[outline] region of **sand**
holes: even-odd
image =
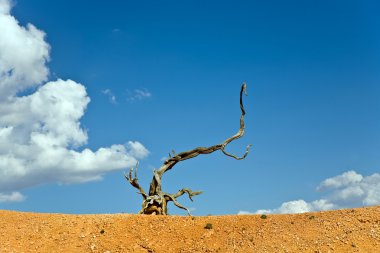
[[[264,217],[257,215],[238,215],[193,217],[183,216],[153,216],[130,214],[106,214],[84,215],[35,213],[8,211],[0,211],[0,252],[99,252],[103,253],[124,252],[295,252],[380,252],[380,206],[362,208],[299,214],[275,215],[268,215]]]

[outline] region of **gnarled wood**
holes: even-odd
[[[169,157],[160,168],[154,171],[152,180],[150,184],[149,194],[147,195],[138,183],[137,172],[137,165],[136,165],[134,177],[132,176],[133,172],[133,168],[130,169],[129,175],[125,175],[125,177],[133,187],[137,188],[143,197],[143,201],[142,208],[139,213],[142,214],[148,214],[167,215],[167,202],[172,201],[178,207],[187,211],[190,216],[190,211],[185,207],[178,203],[176,199],[186,193],[187,193],[191,201],[193,196],[201,194],[201,190],[195,192],[187,188],[180,189],[176,194],[169,194],[162,192],[162,177],[164,173],[171,169],[179,162],[196,157],[202,154],[210,154],[216,151],[220,150],[227,156],[240,160],[244,159],[248,154],[251,145],[247,146],[244,155],[239,157],[224,150],[229,143],[243,136],[245,131],[245,125],[244,121],[245,111],[243,103],[243,93],[247,95],[245,82],[243,83],[240,92],[240,106],[241,110],[240,125],[239,131],[234,135],[230,137],[220,144],[215,145],[208,147],[198,147],[192,150],[183,152],[176,154],[172,149],[172,156],[169,152]]]
[[[147,195],[143,189],[138,183],[138,179],[137,174],[138,162],[135,167],[135,168],[132,167],[129,172],[129,174],[126,174],[124,175],[126,179],[127,179],[132,186],[138,189],[140,194],[143,196],[144,200],[147,198]],[[132,174],[134,169],[134,177]]]

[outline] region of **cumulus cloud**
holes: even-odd
[[[141,143],[137,142],[128,141],[128,145],[130,148],[129,154],[139,159],[142,158],[146,157],[149,153],[149,152]]]
[[[323,181],[316,189],[320,191],[326,189],[331,189],[343,187],[346,187],[350,185],[354,185],[361,181],[362,181],[363,177],[362,175],[358,174],[354,171],[350,171],[346,172],[341,175],[331,178],[329,178]]]
[[[8,14],[10,12],[11,6],[11,2],[6,0],[0,0],[0,14]]]
[[[136,89],[132,92],[127,90],[127,101],[131,102],[138,101],[152,97],[152,93],[146,89],[145,88],[143,89]]]
[[[9,194],[6,194],[0,193],[0,203],[5,202],[20,202],[24,200],[25,198],[21,193],[17,192],[13,192]]]
[[[311,202],[307,202],[301,199],[297,200],[282,203],[280,207],[275,209],[264,209],[258,210],[254,213],[259,214],[264,214],[277,213],[281,214],[292,213],[300,213],[316,211],[317,211],[334,209],[338,207],[334,204],[325,199],[316,200]],[[239,214],[246,214],[250,212],[248,212],[240,211]]]
[[[140,159],[145,157],[149,153],[141,143],[131,141],[124,145],[117,144],[94,151],[87,148],[80,148],[87,143],[88,137],[86,130],[81,127],[80,120],[84,114],[90,99],[83,85],[72,80],[56,80],[47,82],[49,71],[46,64],[49,59],[49,53],[50,47],[45,40],[45,33],[30,24],[23,28],[10,13],[12,2],[5,0],[0,0],[0,156],[0,202],[9,201],[20,201],[24,198],[18,191],[28,187],[49,182],[76,183],[99,180],[104,173],[132,166]],[[32,87],[34,92],[27,95],[20,95],[24,91],[29,91]]]
[[[49,71],[45,64],[49,59],[49,53],[50,47],[44,40],[46,34],[31,24],[29,24],[25,27],[20,26],[15,18],[9,14],[11,5],[9,1],[0,0],[0,23],[1,27],[0,40],[0,99],[12,98],[15,93],[24,90],[29,87],[33,87],[46,80]]]
[[[282,203],[279,208],[271,209],[264,209],[258,210],[254,213],[259,214],[282,213],[299,213],[316,211],[355,207],[366,205],[380,205],[380,174],[376,173],[369,176],[363,176],[354,171],[347,171],[340,175],[329,178],[320,183],[316,189],[318,191],[324,193],[321,199],[309,202],[300,199]],[[238,214],[252,214],[249,212],[240,210]]]

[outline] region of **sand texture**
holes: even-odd
[[[129,214],[106,214],[84,215],[32,213],[9,211],[0,211],[0,252],[99,252],[103,253],[126,252],[297,252],[371,252],[376,253],[380,252],[380,206],[373,207],[288,215],[269,215],[265,218],[258,215],[205,216],[199,217],[175,216],[153,216]]]

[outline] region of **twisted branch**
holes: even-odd
[[[166,195],[169,199],[169,200],[173,201],[174,205],[182,209],[186,210],[189,216],[191,216],[191,214],[188,208],[187,208],[183,206],[177,201],[175,197],[172,196],[174,195],[168,195],[170,194]]]
[[[183,188],[174,194],[169,194],[162,192],[162,178],[163,174],[179,162],[196,157],[202,154],[210,154],[220,149],[226,156],[239,160],[245,159],[248,154],[251,145],[247,146],[244,155],[239,157],[224,150],[229,143],[243,136],[245,131],[245,125],[244,121],[245,111],[243,103],[243,93],[247,95],[245,82],[243,83],[240,92],[240,107],[241,111],[240,124],[240,128],[236,134],[228,138],[223,143],[207,147],[198,147],[194,149],[176,154],[174,150],[169,154],[169,157],[158,170],[153,170],[153,178],[150,184],[149,193],[147,195],[138,183],[137,170],[138,164],[130,169],[129,174],[125,174],[125,177],[133,187],[137,188],[144,199],[140,214],[152,214],[167,215],[167,202],[173,201],[174,205],[187,211],[189,215],[191,215],[189,209],[177,202],[177,198],[187,193],[190,200],[193,201],[192,197],[201,194],[203,191],[193,191],[187,188]]]
[[[246,83],[243,83],[241,88],[240,95],[240,106],[241,110],[240,127],[238,132],[230,138],[226,139],[223,143],[208,147],[199,147],[192,150],[187,151],[176,154],[172,157],[170,156],[164,163],[157,172],[158,175],[162,176],[165,172],[169,170],[177,163],[184,160],[190,159],[202,154],[209,154],[214,152],[220,150],[226,155],[238,160],[242,160],[248,155],[249,149],[252,145],[248,145],[245,152],[243,156],[239,157],[235,155],[229,153],[225,151],[226,146],[232,141],[242,137],[245,132],[245,125],[244,121],[245,111],[242,98],[243,94],[247,95],[246,87]]]
[[[176,198],[183,195],[183,194],[188,193],[188,196],[191,201],[193,201],[192,197],[200,194],[204,192],[200,191],[193,192],[191,189],[185,188],[182,189],[177,192],[178,193],[171,195],[175,198]]]
[[[229,153],[225,151],[225,147],[232,141],[236,139],[240,138],[244,135],[245,129],[245,125],[244,121],[245,111],[243,104],[242,97],[243,91],[246,96],[247,96],[246,83],[243,83],[240,93],[240,106],[242,114],[240,120],[240,128],[238,132],[233,136],[227,139],[222,145],[221,151],[226,155],[236,159],[237,160],[241,160],[245,158],[248,154],[251,145],[246,146],[246,150],[243,156],[239,157]]]
[[[129,172],[129,174],[124,174],[124,175],[126,179],[131,185],[139,190],[139,194],[141,194],[142,195],[144,200],[147,198],[147,195],[141,186],[139,185],[138,180],[137,173],[138,163],[137,161],[135,168],[135,170],[132,166]],[[134,171],[134,177],[133,174],[133,169]]]

